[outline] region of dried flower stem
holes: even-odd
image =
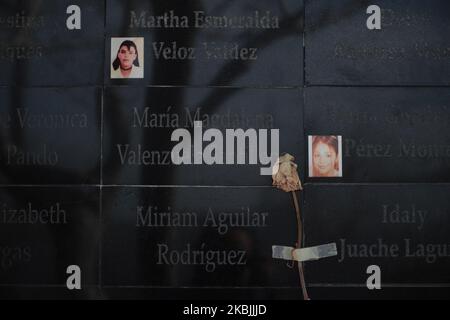
[[[300,212],[300,208],[297,196],[295,191],[292,191],[293,200],[297,218],[297,228],[298,232],[296,248],[300,249],[302,245],[302,230],[303,230],[301,217]],[[303,263],[299,261],[298,262],[298,268],[301,286],[304,300],[310,300],[310,299],[307,292],[306,286],[303,269]]]

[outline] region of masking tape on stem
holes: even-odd
[[[311,247],[306,248],[298,249],[292,247],[280,246],[272,246],[272,258],[279,259],[300,261],[300,262],[317,260],[323,258],[329,257],[337,255],[337,250],[336,243],[327,244]]]

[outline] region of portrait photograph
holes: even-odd
[[[308,139],[309,170],[309,177],[342,177],[342,136],[329,135],[325,136],[319,135],[314,136],[309,136]]]
[[[111,62],[110,66],[111,70],[111,79],[140,79],[144,78],[144,38],[140,37],[141,38],[111,38]]]

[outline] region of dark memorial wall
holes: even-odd
[[[450,3],[444,0],[370,1],[343,0],[185,1],[0,0],[0,245],[0,299],[130,299],[303,299],[298,272],[293,262],[272,258],[272,245],[298,246],[296,213],[291,195],[272,186],[272,167],[277,156],[286,153],[293,155],[303,188],[298,193],[303,224],[302,246],[307,248],[335,242],[337,255],[303,263],[306,286],[311,299],[421,299],[450,297],[450,97]],[[378,274],[381,288],[369,287]]]
[[[422,86],[437,86],[448,85],[450,81],[448,60],[449,56],[448,36],[450,29],[448,22],[449,2],[437,0],[431,0],[425,4],[420,1],[402,1],[380,0],[376,2],[344,0],[340,1],[314,0],[306,4],[305,41],[306,62],[305,67],[308,85],[386,86],[390,85],[405,86],[413,85]],[[381,29],[374,31],[366,28],[366,9],[373,4],[379,5],[381,13]]]

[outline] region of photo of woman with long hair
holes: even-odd
[[[309,164],[310,168],[309,173],[310,177],[342,177],[341,158],[341,137],[339,136],[329,135],[331,136],[309,136]]]

